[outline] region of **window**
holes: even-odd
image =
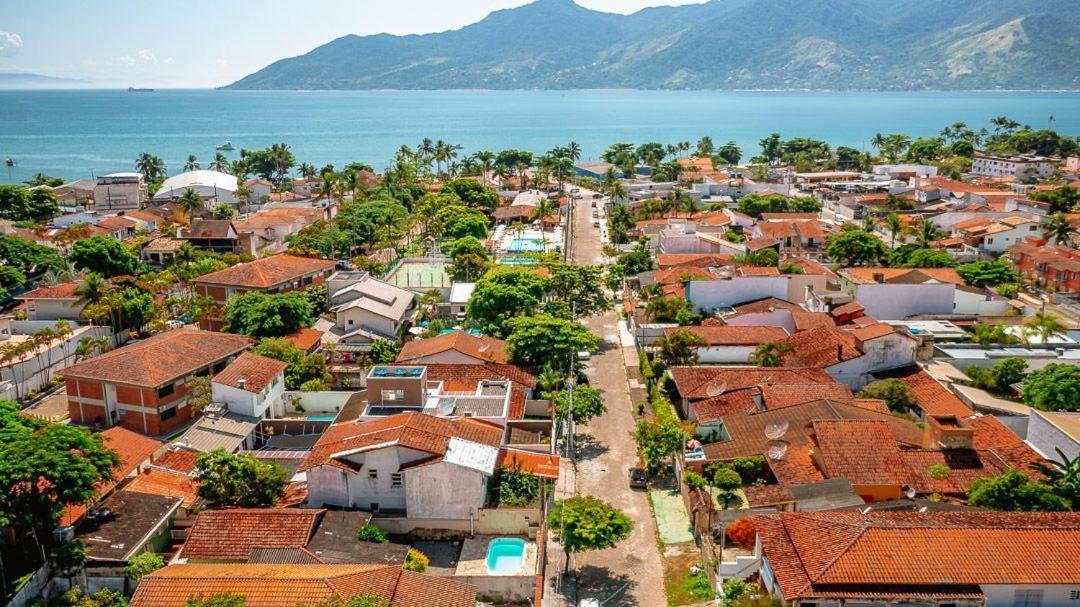
[[[405,398],[405,390],[395,389],[392,390],[388,389],[382,389],[382,399],[384,402],[389,401],[403,401]]]
[[[161,411],[159,416],[161,421],[165,421],[176,417],[177,411],[177,407],[171,407]]]
[[[378,470],[376,469],[369,469],[368,474],[368,478],[371,480],[377,480],[378,478]]]
[[[172,394],[175,392],[175,384],[168,384],[158,389],[157,393],[159,398],[163,398]]]
[[[403,487],[403,477],[402,473],[393,473],[391,476],[391,483],[392,487]]]
[[[1069,600],[1072,601],[1080,601],[1080,590],[1071,590],[1069,593]]]
[[[1016,590],[1014,596],[1014,607],[1041,607],[1041,605],[1043,594],[1043,590]]]

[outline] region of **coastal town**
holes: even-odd
[[[13,607],[639,607],[722,605],[734,607],[1074,607],[1080,604],[1080,137],[1000,117],[984,125],[950,124],[931,137],[882,132],[863,150],[806,138],[763,133],[757,150],[718,140],[614,142],[590,159],[574,141],[547,151],[478,151],[430,138],[400,146],[392,163],[313,166],[284,143],[250,150],[226,141],[213,156],[170,167],[150,150],[131,160],[130,170],[70,182],[41,173],[23,185],[0,185],[0,559],[4,600]]]

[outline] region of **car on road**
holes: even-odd
[[[594,220],[592,223],[593,227],[598,228],[600,228],[600,223],[598,220]]]
[[[584,351],[578,351],[576,355],[578,360],[582,361],[586,361],[591,359],[591,352],[583,350]]]
[[[580,189],[578,188],[574,188],[571,190],[571,194],[578,194],[580,193]]]
[[[634,467],[629,469],[629,486],[632,488],[639,488],[643,489],[648,487],[648,476],[646,470],[640,467]]]

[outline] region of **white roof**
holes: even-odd
[[[220,172],[208,170],[196,170],[175,175],[165,180],[154,197],[155,199],[172,198],[178,196],[186,188],[201,186],[215,189],[234,194],[238,187],[238,181],[235,176]]]
[[[498,455],[498,449],[493,447],[455,437],[450,437],[444,461],[489,474],[494,472]]]
[[[461,304],[467,303],[475,288],[476,282],[454,282],[452,285],[449,301],[452,304],[462,303]]]

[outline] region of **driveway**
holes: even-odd
[[[636,446],[631,435],[635,425],[622,349],[618,336],[617,317],[613,310],[585,321],[591,330],[602,339],[603,351],[592,357],[586,371],[591,385],[603,391],[608,412],[577,428],[577,446],[578,456],[576,484],[579,493],[594,495],[623,510],[635,522],[631,537],[611,549],[581,553],[573,560],[578,582],[577,597],[569,583],[563,588],[571,599],[592,598],[607,599],[615,595],[605,606],[630,605],[650,607],[666,605],[663,582],[663,570],[656,540],[656,530],[646,491],[629,489],[627,471],[636,461]],[[574,262],[581,264],[596,264],[602,261],[600,233],[592,224],[589,192],[582,190],[586,198],[577,202],[574,221],[575,239],[573,245]]]

